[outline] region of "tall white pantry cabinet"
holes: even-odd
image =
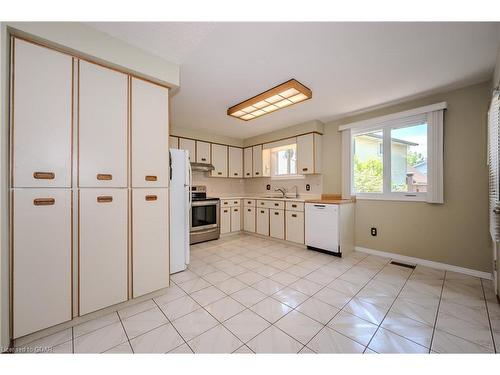
[[[168,153],[168,88],[22,39],[12,38],[11,61],[11,204],[10,208],[11,220],[11,337],[16,338],[71,320],[77,317],[169,286],[169,245],[168,202],[169,162]]]

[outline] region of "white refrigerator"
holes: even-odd
[[[192,173],[187,150],[170,149],[170,237],[170,274],[176,273],[186,269],[190,259],[189,235],[190,227],[191,205],[191,195]]]

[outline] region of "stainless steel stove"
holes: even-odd
[[[190,236],[190,244],[192,244],[217,239],[220,237],[220,198],[206,197],[206,186],[200,185],[196,186],[192,186],[191,193],[192,200],[191,209]]]

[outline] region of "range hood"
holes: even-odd
[[[215,169],[215,168],[212,164],[200,163],[194,162],[190,162],[192,171],[209,172]]]

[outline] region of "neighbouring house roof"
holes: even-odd
[[[419,144],[417,143],[416,143],[399,139],[395,138],[392,138],[392,142],[398,143],[411,146],[416,146]],[[380,135],[371,133],[369,134],[363,134],[364,136],[373,138],[377,139],[382,140],[383,137]]]

